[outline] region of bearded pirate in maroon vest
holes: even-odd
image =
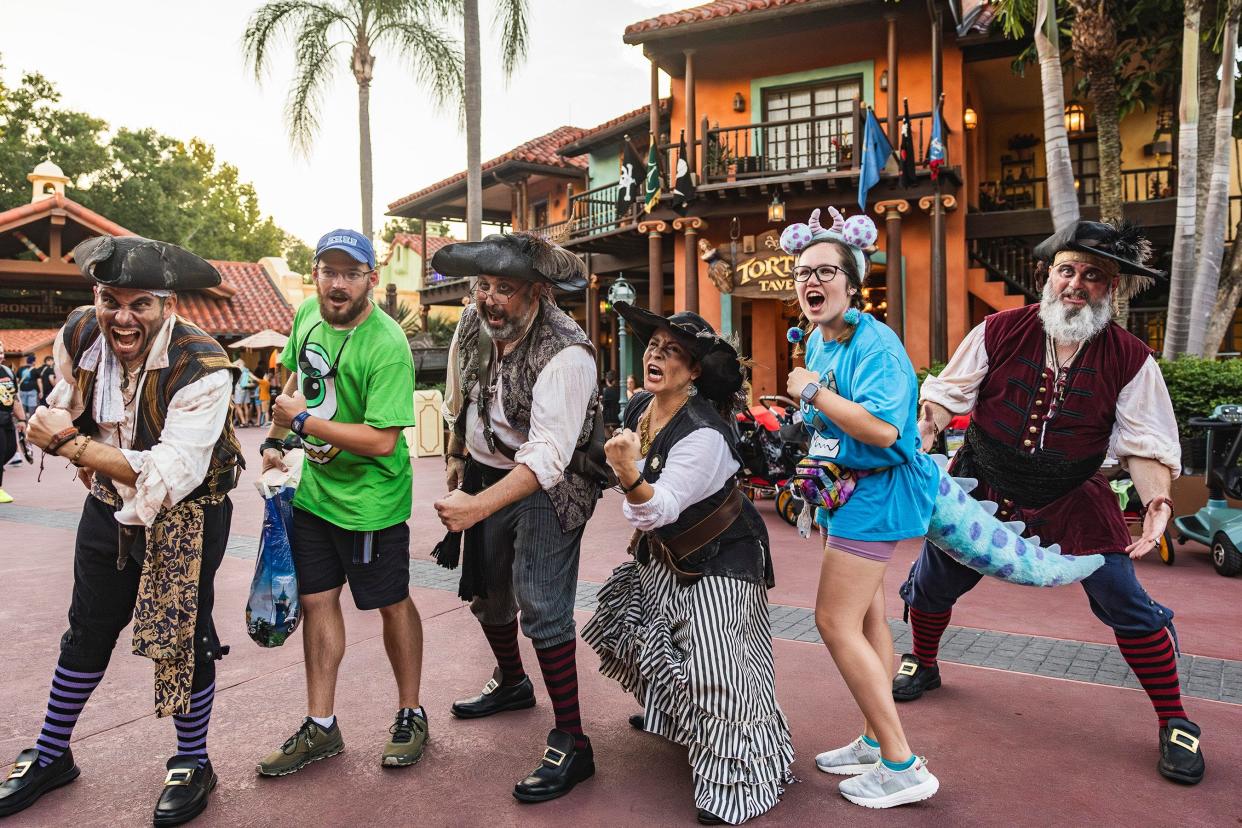
[[[594,350],[583,331],[552,299],[551,287],[579,291],[586,285],[581,259],[531,233],[492,235],[479,242],[448,245],[436,253],[431,266],[442,275],[474,278],[473,303],[464,310],[450,349],[444,414],[453,427],[447,457],[449,494],[434,505],[449,534],[433,553],[442,566],[457,566],[459,549],[463,559],[459,596],[469,601],[497,661],[496,670],[480,695],[453,703],[452,714],[459,719],[478,718],[535,705],[534,688],[523,667],[517,640],[518,624],[534,645],[556,719],[539,766],[512,790],[517,800],[533,802],[558,798],[595,773],[591,743],[583,732],[578,699],[574,610],[583,529],[600,495],[600,482],[586,450],[596,446],[599,464],[603,457]]]
[[[178,291],[219,286],[222,277],[210,263],[172,244],[143,238],[102,236],[78,244],[73,255],[84,275],[94,281],[95,305],[75,309],[53,343],[60,382],[29,422],[29,440],[45,452],[75,464],[88,491],[74,549],[74,582],[68,619],[37,746],[22,752],[0,790],[0,817],[25,809],[48,790],[75,780],[79,773],[68,744],[79,715],[104,674],[119,634],[133,619],[132,650],[155,663],[155,713],[175,719],[177,743],[153,817],[155,826],[180,824],[199,815],[217,781],[205,748],[215,689],[215,663],[224,653],[212,622],[213,582],[227,545],[232,507],[226,493],[235,486],[241,453],[228,419],[232,374],[227,353],[212,337],[177,316]]]
[[[999,518],[1021,522],[1046,544],[1059,543],[1065,554],[1104,554],[1105,565],[1081,582],[1095,616],[1113,629],[1119,649],[1151,700],[1159,720],[1159,773],[1186,785],[1199,782],[1205,771],[1198,726],[1188,720],[1180,698],[1173,611],[1151,599],[1136,578],[1132,562],[1156,546],[1172,515],[1170,480],[1180,472],[1180,449],[1172,404],[1159,368],[1145,344],[1112,321],[1114,295],[1129,299],[1162,274],[1145,266],[1151,248],[1137,227],[1082,221],[1062,229],[1034,249],[1045,280],[1040,303],[991,315],[968,335],[939,376],[929,376],[922,386],[920,428],[925,450],[953,415],[973,414],[964,446],[954,459],[953,474],[980,480],[973,496],[1000,504]],[[936,655],[954,603],[982,578],[928,542],[901,591],[908,606],[915,652],[904,656],[892,690],[897,701],[911,701],[942,684]],[[1141,538],[1132,540],[1111,487],[1098,469],[1110,453],[1126,466],[1146,510]]]

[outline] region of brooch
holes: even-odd
[[[660,466],[660,457],[656,455],[651,462],[651,466],[653,470],[658,470]]]

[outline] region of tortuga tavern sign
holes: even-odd
[[[770,230],[756,236],[756,252],[748,258],[742,258],[735,264],[733,277],[734,281],[733,295],[738,297],[791,300],[796,296],[792,271],[797,258],[780,249],[778,231]]]

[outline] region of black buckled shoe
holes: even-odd
[[[644,714],[633,714],[628,718],[628,722],[632,728],[642,731],[645,730],[645,718]]]
[[[1185,719],[1176,717],[1168,719],[1168,725],[1160,729],[1160,759],[1158,763],[1158,772],[1167,778],[1183,784],[1192,785],[1201,782],[1205,772],[1205,761],[1200,746],[1201,730],[1197,725]]]
[[[472,698],[455,701],[451,708],[452,715],[460,719],[470,719],[486,717],[505,711],[525,709],[535,706],[534,690],[529,676],[525,677],[520,683],[506,687],[500,685],[498,678],[495,674],[483,689],[481,694]]]
[[[71,782],[79,776],[80,771],[74,762],[71,750],[67,750],[45,767],[40,767],[38,763],[39,752],[37,748],[29,748],[19,753],[9,774],[0,785],[0,818],[20,812],[34,803],[46,792]]]
[[[163,789],[154,810],[153,821],[154,826],[173,826],[182,824],[195,818],[206,808],[210,794],[216,786],[218,780],[209,760],[202,768],[198,768],[198,758],[194,756],[179,755],[169,759],[166,765],[167,773]]]
[[[555,729],[550,732],[541,763],[530,775],[515,786],[513,796],[523,802],[540,802],[557,798],[570,792],[575,785],[593,776],[595,772],[592,748],[588,739],[585,747],[576,749],[574,735]]]
[[[722,818],[700,807],[697,811],[697,820],[699,824],[706,825],[723,825],[727,822]]]
[[[912,701],[921,697],[924,692],[941,687],[941,679],[938,665],[925,668],[913,654],[903,654],[898,672],[892,682],[892,694],[895,701],[901,702]]]

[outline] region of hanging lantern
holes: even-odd
[[[1084,108],[1076,99],[1072,99],[1067,104],[1065,110],[1064,121],[1067,132],[1071,134],[1078,134],[1084,132],[1086,128],[1086,113]]]
[[[780,223],[785,221],[786,217],[785,203],[781,200],[779,190],[774,190],[772,200],[768,207],[768,219],[769,223]]]
[[[964,111],[963,116],[963,123],[966,130],[973,130],[977,128],[978,124],[978,114],[972,107],[967,106]]]

